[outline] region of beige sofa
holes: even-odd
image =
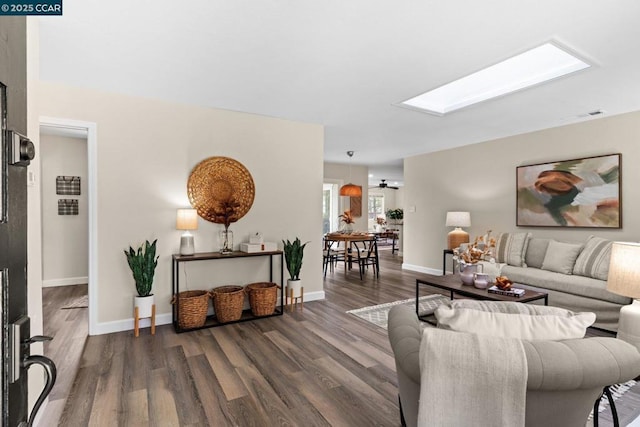
[[[553,239],[535,238],[529,233],[504,233],[499,236],[496,254],[496,273],[509,277],[513,282],[545,290],[549,295],[549,305],[560,307],[573,311],[585,311],[594,312],[598,318],[593,326],[612,331],[617,331],[620,308],[632,302],[630,298],[624,297],[606,290],[606,281],[610,252],[610,241],[592,236],[586,242],[578,243],[558,242]],[[493,268],[484,261],[485,267]]]

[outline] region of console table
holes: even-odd
[[[273,283],[274,267],[274,258],[280,258],[280,305],[276,307],[275,312],[271,315],[258,317],[253,315],[250,309],[244,310],[241,318],[237,321],[221,323],[217,321],[215,315],[208,316],[204,326],[193,328],[184,329],[180,327],[178,323],[179,313],[179,304],[177,301],[173,306],[172,313],[173,324],[175,329],[178,333],[242,322],[268,317],[282,315],[284,311],[284,290],[283,292],[284,266],[283,251],[270,251],[250,253],[235,251],[228,254],[222,254],[218,252],[197,253],[193,255],[182,255],[176,254],[172,255],[172,277],[173,293],[177,299],[180,292],[180,278],[179,280],[180,265],[184,263],[197,261],[236,260],[239,262],[248,258],[263,257],[269,257],[269,281]]]

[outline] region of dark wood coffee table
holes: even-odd
[[[540,290],[514,283],[515,287],[525,289],[525,294],[519,297],[515,297],[491,293],[484,289],[479,289],[472,286],[464,285],[459,275],[455,274],[440,276],[425,274],[420,278],[416,279],[416,313],[420,318],[418,302],[419,300],[420,286],[429,286],[444,290],[449,291],[451,300],[457,295],[473,299],[497,301],[512,301],[526,303],[544,299],[544,305],[548,305],[548,293]]]

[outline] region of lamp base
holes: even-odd
[[[640,352],[640,300],[634,299],[632,304],[621,307],[620,313],[617,337],[618,338],[635,346]]]
[[[452,249],[459,248],[460,244],[469,242],[469,234],[457,226],[455,229],[448,233],[448,249]]]
[[[181,236],[180,245],[180,254],[183,255],[193,255],[195,252],[194,241],[194,237],[190,233],[186,233]]]

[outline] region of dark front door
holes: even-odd
[[[0,312],[2,319],[2,401],[2,426],[12,427],[29,425],[33,420],[28,420],[28,367],[37,363],[44,367],[48,382],[35,407],[35,411],[51,389],[56,376],[55,367],[49,360],[41,356],[31,356],[29,350],[30,343],[45,339],[45,337],[31,337],[27,310],[27,167],[34,154],[34,145],[24,136],[27,126],[26,81],[26,21],[24,17],[13,18],[3,17],[0,27],[0,130],[1,137],[0,166],[0,283],[2,287]]]

